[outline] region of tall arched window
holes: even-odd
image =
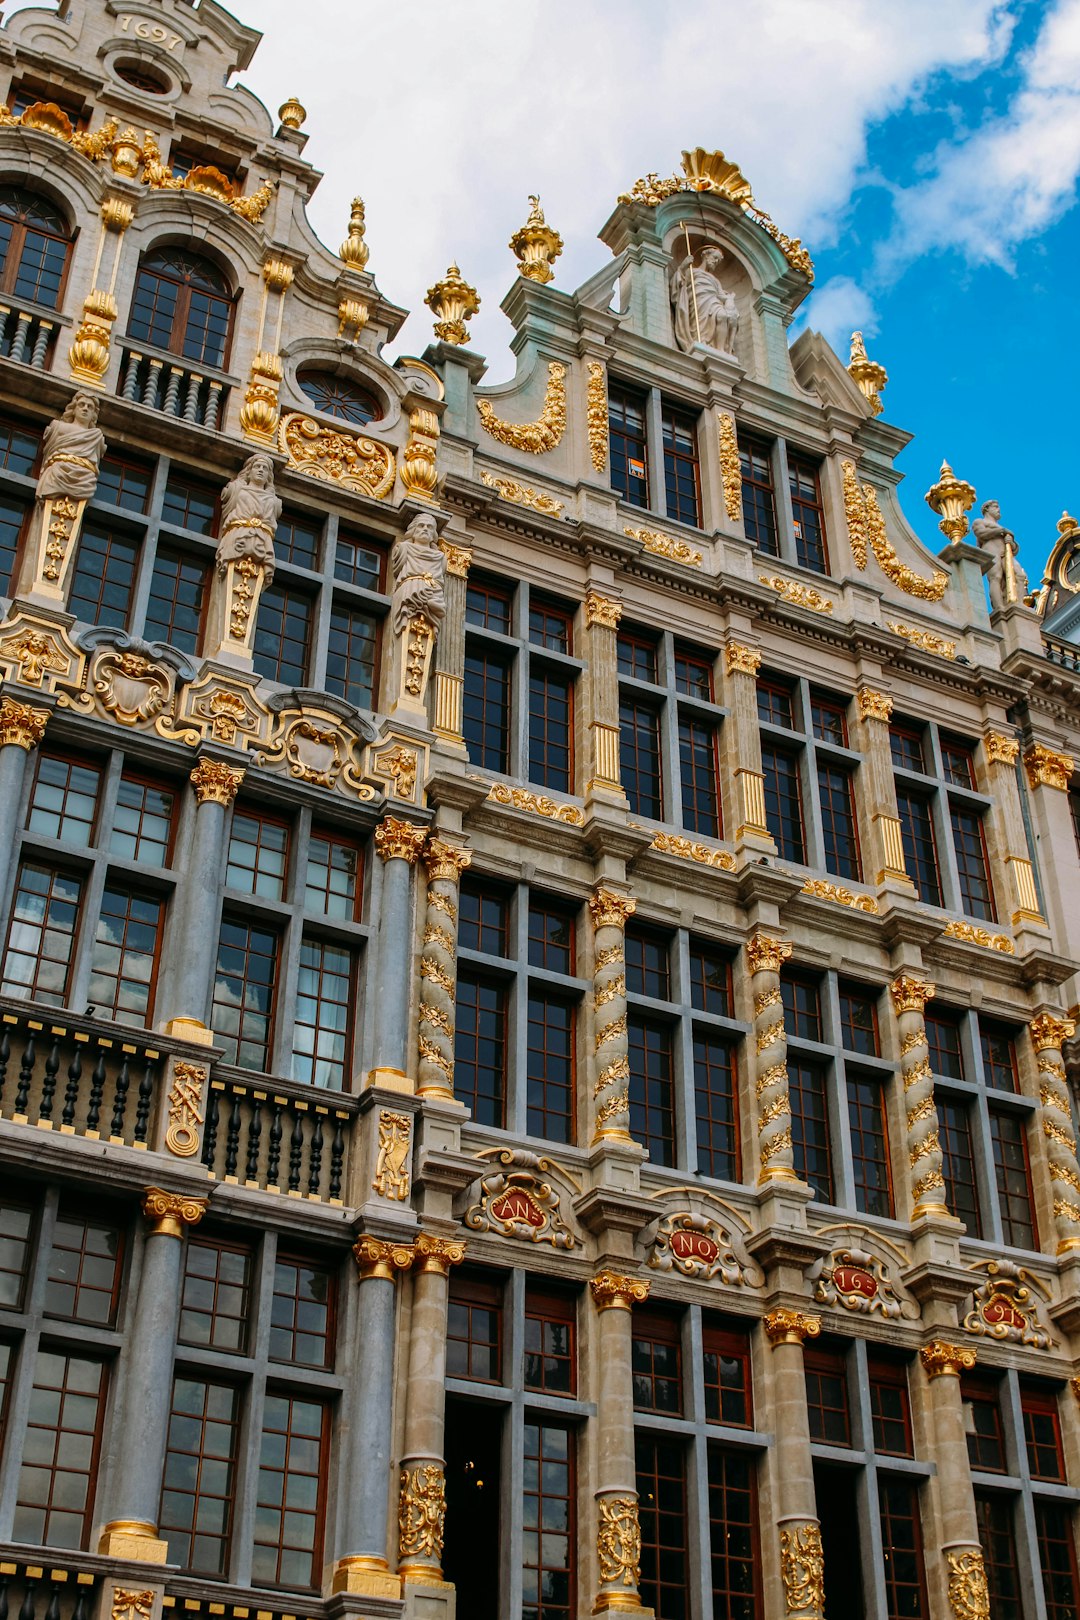
[[[328,371],[309,369],[298,374],[299,387],[318,411],[356,425],[378,420],[383,414],[380,404],[374,396],[349,379]]]
[[[225,367],[233,304],[225,278],[211,262],[181,249],[165,248],[145,254],[137,275],[128,332],[131,338],[169,351],[201,366]]]
[[[51,309],[58,307],[71,244],[68,225],[56,206],[41,195],[13,186],[0,187],[0,291]]]

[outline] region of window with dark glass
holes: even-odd
[[[498,583],[479,575],[469,579],[466,594],[466,624],[504,634],[511,632],[512,598],[510,591]]]
[[[261,814],[244,805],[238,805],[233,812],[226,858],[225,887],[272,900],[284,899],[289,849],[289,824],[272,817]]]
[[[953,802],[951,806],[951,823],[962,909],[968,915],[995,922],[996,917],[982,814]]]
[[[146,513],[154,470],[153,465],[114,451],[102,458],[94,498],[125,510]]]
[[[0,1204],[0,1307],[17,1310],[22,1308],[24,1300],[31,1235],[34,1223],[33,1211],[5,1193]]]
[[[527,1094],[527,1134],[569,1143],[573,1137],[575,1073],[575,1005],[563,997],[544,992],[537,987],[531,990],[528,999],[526,1080]]]
[[[940,741],[943,774],[945,779],[950,785],[974,790],[976,784],[974,770],[974,755],[972,745],[966,741],[942,734]]]
[[[275,1262],[268,1352],[270,1360],[327,1370],[333,1365],[336,1298],[336,1278],[323,1264],[280,1251]]]
[[[502,1290],[494,1283],[466,1272],[452,1274],[449,1289],[447,1336],[447,1376],[492,1383],[502,1380]]]
[[[812,1187],[819,1198],[827,1202],[833,1201],[833,1181],[827,1105],[828,1067],[826,1063],[795,1057],[789,1052],[788,1061],[794,1164],[798,1177]]]
[[[322,1540],[329,1453],[330,1409],[326,1402],[270,1391],[265,1398],[257,1480],[252,1579],[255,1585],[311,1590],[320,1585]]]
[[[1036,1528],[1047,1620],[1074,1620],[1080,1608],[1080,1578],[1078,1574],[1072,1509],[1052,1499],[1035,1499]]]
[[[309,836],[304,901],[305,910],[335,920],[353,921],[359,918],[363,884],[363,859],[361,850],[355,841],[337,833],[315,827]]]
[[[834,875],[858,881],[861,875],[854,797],[854,780],[851,770],[823,761],[819,756],[818,765],[819,798],[821,807],[823,848],[826,869]]]
[[[92,1518],[107,1385],[107,1369],[101,1360],[56,1349],[43,1349],[38,1351],[23,1443],[23,1460],[19,1471],[12,1537],[19,1542],[62,1548],[85,1548]]]
[[[278,583],[264,589],[259,602],[253,646],[253,666],[260,675],[283,684],[303,686],[306,682],[313,600],[302,592]]]
[[[911,1456],[914,1452],[906,1366],[901,1361],[881,1356],[870,1356],[868,1363],[870,1401],[875,1451],[882,1454],[896,1456]]]
[[[790,492],[791,496],[797,561],[804,568],[823,574],[828,573],[828,559],[825,525],[818,467],[806,458],[794,456],[789,450],[788,459]]]
[[[350,1079],[353,1038],[353,1012],[356,1002],[357,959],[355,953],[343,945],[305,935],[301,942],[293,1030],[293,1079],[316,1086],[345,1090]]]
[[[458,973],[456,1007],[454,1093],[471,1111],[476,1123],[503,1127],[505,1114],[507,993],[504,985],[464,968]]]
[[[178,1337],[180,1343],[222,1351],[242,1353],[247,1348],[248,1328],[252,1310],[251,1284],[252,1272],[252,1255],[249,1248],[207,1236],[191,1237],[185,1249],[180,1318]]]
[[[667,936],[632,923],[625,931],[626,979],[628,992],[663,1000],[669,999],[671,982],[670,961],[670,942]]]
[[[628,1023],[630,1078],[629,1088],[631,1135],[647,1148],[653,1164],[674,1165],[674,1103],[672,1029],[667,1023],[631,1014]]]
[[[508,944],[508,899],[505,893],[473,877],[466,876],[462,879],[460,890],[459,944],[461,948],[497,956],[506,956]]]
[[[374,687],[378,656],[379,619],[370,614],[335,603],[331,613],[327,653],[326,690],[362,709],[372,709],[375,698]]]
[[[523,1548],[522,1569],[522,1620],[571,1620],[575,1612],[576,1539],[574,1433],[563,1424],[526,1420],[523,1433],[524,1485],[522,1496]]]
[[[651,683],[657,682],[657,646],[655,638],[630,630],[621,630],[618,635],[617,646],[618,671],[620,675]]]
[[[165,547],[159,547],[155,557],[144,624],[144,635],[149,640],[161,641],[183,652],[192,653],[198,652],[210,587],[211,564]]]
[[[956,1017],[949,1013],[928,1008],[924,1016],[926,1035],[931,1065],[935,1076],[962,1080],[966,1078],[960,1025]]]
[[[663,818],[663,797],[660,755],[660,714],[653,702],[626,695],[620,703],[620,777],[632,813],[658,820]]]
[[[572,976],[575,970],[575,919],[573,913],[558,903],[538,895],[531,895],[529,905],[529,966]]]
[[[268,1069],[274,1025],[274,996],[278,973],[278,935],[267,927],[225,916],[221,928],[212,1012],[212,1027],[227,1056],[224,1061],[265,1073]]]
[[[576,1388],[576,1306],[572,1295],[530,1283],[526,1289],[525,1305],[524,1380],[526,1388],[550,1394],[574,1395]]]
[[[756,686],[758,720],[790,730],[794,728],[794,696],[790,688],[770,681],[760,680]]]
[[[781,859],[802,865],[805,860],[805,839],[803,823],[802,792],[798,758],[796,754],[763,741],[761,752],[767,827],[775,842]]]
[[[822,1041],[822,1012],[820,987],[817,981],[786,972],[781,977],[780,991],[784,1013],[784,1021],[788,1035],[805,1040]]]
[[[877,994],[867,989],[841,983],[839,992],[843,1043],[846,1050],[868,1056],[879,1056],[880,1052],[877,1016]]]
[[[137,274],[127,332],[136,343],[146,343],[180,356],[194,364],[222,369],[226,365],[233,304],[228,284],[222,273],[208,260],[176,247],[156,249],[144,255]]]
[[[774,557],[780,555],[770,447],[754,441],[744,440],[739,445],[743,517],[745,534],[757,550]]]
[[[530,596],[529,611],[529,640],[532,645],[545,650],[565,654],[573,653],[573,612],[570,608],[548,601],[534,593]]]
[[[881,1080],[849,1073],[847,1077],[847,1094],[854,1188],[857,1207],[865,1213],[891,1218],[893,1211],[884,1089]]]
[[[639,1588],[643,1605],[665,1620],[689,1620],[690,1611],[687,1504],[686,1499],[686,1456],[681,1442],[640,1430],[636,1437],[636,1464],[641,1552]]]
[[[682,795],[683,826],[688,830],[713,838],[721,837],[719,794],[718,786],[719,766],[716,726],[682,711],[679,721],[679,740]]]
[[[807,1347],[804,1351],[804,1364],[809,1425],[811,1439],[822,1444],[848,1447],[851,1443],[851,1427],[846,1356],[840,1351]]]
[[[218,1577],[228,1575],[236,1485],[236,1470],[239,1442],[240,1391],[232,1385],[179,1375],[174,1382],[159,1518],[160,1533],[169,1545],[169,1561],[191,1573]]]
[[[609,438],[612,487],[630,504],[644,508],[649,506],[645,397],[612,383],[609,387]]]
[[[509,770],[510,714],[510,665],[507,655],[474,644],[466,650],[464,673],[463,704],[463,734],[471,763],[489,771],[507,774]]]
[[[1035,1250],[1038,1246],[1027,1144],[1026,1117],[999,1109],[990,1109],[989,1114],[999,1211],[1004,1241],[1011,1246]]]
[[[88,624],[126,628],[130,613],[139,548],[137,541],[94,523],[84,523],[69,592],[67,607],[79,620]]]
[[[1021,1598],[1022,1583],[1018,1563],[1014,1523],[1015,1503],[1012,1496],[992,1491],[976,1489],[974,1495],[979,1538],[983,1554],[991,1614],[1001,1620],[1024,1620]]]
[[[735,1427],[752,1427],[753,1418],[751,1366],[748,1336],[745,1331],[710,1324],[705,1320],[702,1331],[705,1402],[706,1419],[710,1422]]]
[[[734,1053],[730,1040],[703,1027],[695,1030],[693,1046],[697,1138],[697,1168],[703,1174],[730,1181],[739,1180],[739,1146]]]
[[[206,537],[213,536],[218,514],[220,490],[174,466],[170,469],[162,502],[162,521]]]
[[[757,1537],[758,1515],[754,1457],[713,1444],[708,1447],[708,1489],[713,1615],[717,1617],[728,1615],[733,1620],[754,1620],[761,1613],[760,1566]]]
[[[6,595],[11,591],[16,560],[27,520],[32,504],[29,500],[4,490],[0,495],[0,592]]]
[[[335,550],[334,577],[339,581],[373,591],[383,591],[386,560],[386,551],[378,542],[370,538],[339,527]],[[314,560],[309,566],[318,566]]]
[[[714,701],[713,664],[712,657],[676,642],[674,652],[675,684],[677,693],[710,703]]]
[[[993,1380],[965,1374],[961,1379],[961,1396],[965,1411],[965,1424],[969,1461],[972,1469],[982,1472],[1005,1473],[1006,1469],[1005,1443],[998,1386]]]
[[[898,724],[893,724],[890,728],[890,742],[892,761],[895,768],[920,773],[925,773],[925,758],[922,732],[916,729]]]
[[[918,1485],[906,1479],[890,1475],[879,1479],[879,1506],[888,1620],[928,1620],[929,1612],[926,1596]]]
[[[979,1028],[985,1084],[994,1089],[1016,1093],[1020,1091],[1015,1043],[1011,1030],[985,1020],[980,1020]]]
[[[71,245],[70,227],[57,206],[38,193],[9,185],[0,188],[0,292],[54,310],[59,308]]]
[[[812,693],[810,702],[812,729],[815,739],[839,747],[848,747],[848,737],[846,705],[816,693]]]
[[[691,1003],[695,1010],[723,1016],[731,1016],[732,1003],[730,959],[720,951],[703,942],[692,939],[690,945]]]
[[[384,413],[380,404],[373,394],[348,377],[330,371],[307,368],[300,371],[297,376],[298,385],[315,410],[321,413],[355,425],[361,425],[380,419]]]
[[[118,1307],[124,1249],[124,1232],[117,1221],[91,1217],[62,1206],[56,1221],[48,1262],[44,1309],[46,1315],[96,1326],[114,1326]]]
[[[696,526],[700,525],[700,504],[696,417],[664,401],[661,408],[666,507],[667,516],[675,521]]]
[[[1029,1468],[1032,1478],[1045,1481],[1065,1483],[1066,1472],[1057,1392],[1051,1387],[1041,1387],[1026,1383],[1021,1383],[1021,1403]]]
[[[965,1223],[969,1235],[976,1238],[981,1235],[980,1204],[975,1165],[970,1105],[948,1099],[947,1093],[939,1093],[936,1098],[940,1140],[943,1156],[943,1170],[947,1191],[947,1204],[951,1213]]]
[[[317,568],[318,547],[322,526],[314,517],[286,508],[279,519],[275,536],[274,549],[276,561],[311,569]],[[358,584],[368,581],[353,581]]]
[[[635,1309],[633,1313],[632,1361],[634,1404],[636,1410],[681,1416],[683,1408],[680,1322],[677,1316],[658,1311]]]
[[[569,672],[533,659],[529,665],[529,754],[528,781],[558,792],[573,792],[573,677]]]
[[[925,793],[897,786],[897,802],[907,874],[912,880],[919,898],[930,905],[941,905],[941,890],[931,802]]]

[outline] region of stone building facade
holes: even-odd
[[[336,254],[307,225],[304,108],[286,102],[278,123],[237,83],[259,39],[211,0],[71,0],[0,29],[0,909],[0,1600],[22,1620],[327,1619],[572,1620],[608,1612],[673,1619],[1076,1620],[1080,1476],[1080,1185],[1070,1071],[1077,985],[1080,674],[1070,611],[1072,519],[1041,590],[1029,594],[1000,512],[947,467],[928,496],[946,543],[929,553],[900,510],[895,459],[908,438],[881,413],[886,376],[856,335],[847,365],[812,330],[787,341],[814,269],[720,153],[687,152],[679,175],[635,182],[602,227],[603,267],[572,294],[551,284],[562,242],[536,200],[512,242],[515,379],[492,387],[467,335],[477,296],[454,264],[429,292],[435,339],[421,358],[382,358],[405,317],[372,279],[359,199]]]

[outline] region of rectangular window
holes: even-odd
[[[916,889],[918,898],[928,904],[941,905],[941,890],[931,803],[924,794],[902,788],[897,785],[897,800],[906,870]]]
[[[259,603],[253,646],[253,666],[258,674],[285,685],[304,686],[306,681],[312,610],[312,599],[298,591],[276,584],[264,589]]]
[[[991,1614],[998,1620],[1024,1620],[1021,1596],[1021,1579],[1018,1565],[1014,1526],[1014,1498],[998,1492],[975,1490],[975,1502],[979,1539],[983,1552]]]
[[[854,780],[851,770],[823,762],[819,757],[817,772],[822,823],[824,861],[826,870],[837,876],[858,881],[861,877],[861,870],[854,798]]]
[[[683,826],[689,831],[713,838],[721,837],[719,806],[717,732],[712,724],[680,713],[679,736]]]
[[[679,1416],[683,1410],[680,1326],[677,1316],[659,1312],[635,1309],[633,1313],[632,1334],[632,1365],[634,1410]]]
[[[948,1100],[940,1091],[936,1098],[948,1207],[951,1213],[965,1223],[968,1235],[977,1238],[982,1235],[969,1106]]]
[[[104,890],[93,944],[89,998],[97,1016],[137,1027],[146,1027],[150,1019],[166,907],[160,900],[108,886]]]
[[[625,696],[620,703],[620,776],[632,813],[660,821],[663,815],[663,800],[660,758],[660,719],[658,710],[650,703]]]
[[[752,1427],[752,1385],[749,1343],[745,1331],[734,1331],[710,1325],[706,1322],[703,1326],[703,1358],[706,1419],[710,1422],[737,1427]]]
[[[965,1075],[960,1027],[955,1017],[946,1013],[928,1010],[925,1014],[925,1027],[931,1065],[935,1076],[964,1080]]]
[[[697,418],[664,402],[662,408],[663,452],[667,517],[675,521],[695,526],[700,524],[699,481],[697,442]]]
[[[483,769],[504,774],[509,772],[510,696],[511,667],[505,655],[490,653],[473,644],[466,647],[463,695],[463,734],[471,763]]]
[[[491,1383],[501,1382],[502,1301],[501,1291],[495,1284],[466,1275],[450,1277],[447,1332],[447,1376]]]
[[[1036,1500],[1035,1515],[1047,1620],[1074,1620],[1080,1606],[1080,1579],[1078,1575],[1072,1512],[1068,1507],[1049,1500]]]
[[[116,1319],[123,1265],[124,1242],[122,1229],[114,1222],[86,1217],[61,1207],[55,1228],[49,1257],[44,1309],[48,1316],[99,1326],[113,1326]]]
[[[570,674],[533,661],[529,673],[529,758],[527,779],[532,783],[558,792],[569,793],[573,791],[573,680]]]
[[[730,1042],[699,1028],[693,1037],[697,1138],[697,1168],[701,1174],[729,1181],[739,1180],[739,1160],[734,1057]]]
[[[711,654],[700,653],[676,644],[674,656],[676,690],[681,694],[706,702],[714,702],[713,673],[713,658]]]
[[[221,929],[211,1022],[217,1039],[226,1051],[225,1061],[265,1073],[269,1062],[274,1018],[274,991],[278,974],[278,940],[276,934],[263,927],[225,918]]]
[[[61,1006],[66,999],[73,962],[82,893],[81,880],[65,873],[24,861],[19,870],[3,965],[3,979],[0,991]]]
[[[653,1164],[674,1165],[674,1119],[672,1038],[670,1025],[632,1015],[629,1020],[630,1108],[632,1136],[647,1148]]]
[[[334,1333],[336,1298],[336,1279],[327,1268],[304,1258],[279,1253],[275,1264],[268,1358],[275,1361],[322,1369],[331,1368],[334,1362]]]
[[[240,1391],[228,1385],[185,1377],[175,1378],[159,1518],[160,1532],[169,1544],[168,1560],[190,1573],[214,1576],[228,1576],[239,1432]]]
[[[695,1010],[727,1017],[731,1016],[731,967],[729,958],[707,944],[692,939],[690,943],[690,983],[691,1005]]]
[[[906,1369],[902,1362],[871,1356],[868,1367],[871,1411],[875,1452],[892,1456],[913,1456],[913,1447],[909,1395]]]
[[[993,1146],[995,1171],[1003,1239],[1007,1245],[1032,1250],[1038,1247],[1027,1146],[1026,1117],[1007,1112],[991,1109],[988,1115]]]
[[[971,744],[963,740],[942,735],[940,741],[943,777],[951,785],[974,790],[976,785],[974,771],[973,748]]]
[[[40,449],[41,433],[38,429],[10,419],[2,419],[0,423],[0,468],[27,476],[32,473]]]
[[[630,993],[665,1000],[670,999],[670,978],[669,941],[667,937],[632,924],[625,932],[625,951],[627,988]]]
[[[277,525],[274,543],[275,558],[278,563],[283,562],[314,570],[317,565],[318,544],[321,532],[320,520],[287,508],[282,514]]]
[[[797,561],[803,568],[823,574],[828,573],[828,560],[818,466],[804,458],[794,456],[789,453],[789,484],[791,496]]]
[[[621,630],[617,639],[617,659],[619,675],[653,684],[657,682],[658,677],[656,641],[654,637],[629,630]]]
[[[339,528],[335,553],[334,576],[337,580],[375,592],[383,590],[386,553],[383,547],[369,538]],[[316,567],[314,560],[309,566]]]
[[[284,898],[289,848],[289,829],[285,823],[239,807],[232,813],[225,879],[226,887],[241,893],[256,895],[264,899],[279,900]]]
[[[42,752],[39,758],[27,822],[27,830],[61,842],[72,848],[88,848],[93,840],[101,773],[97,767]]]
[[[106,1368],[100,1361],[59,1351],[40,1350],[38,1354],[27,1416],[12,1535],[16,1541],[72,1549],[84,1548],[92,1512],[107,1382]]]
[[[80,621],[93,625],[125,628],[128,622],[139,550],[138,542],[97,525],[84,523],[66,608]]]
[[[812,694],[810,704],[813,735],[817,740],[840,747],[848,747],[846,704],[840,701],[827,698],[817,694]]]
[[[884,1476],[879,1479],[879,1504],[888,1620],[925,1620],[929,1613],[926,1598],[918,1486],[908,1480]]]
[[[0,493],[0,593],[10,594],[16,559],[23,530],[31,503],[5,491]]]
[[[486,579],[482,575],[469,578],[466,591],[466,624],[504,634],[510,634],[512,618],[512,592],[500,583]]]
[[[209,1239],[192,1237],[186,1247],[178,1338],[180,1343],[228,1352],[243,1353],[247,1347],[248,1326],[252,1311],[251,1283],[253,1258],[249,1249]]]
[[[640,1590],[643,1607],[652,1609],[665,1620],[689,1620],[691,1609],[689,1588],[690,1564],[688,1554],[685,1458],[681,1444],[642,1430],[636,1435],[636,1468],[641,1539]]]
[[[794,1158],[794,1166],[800,1179],[808,1183],[819,1198],[828,1203],[833,1202],[833,1184],[827,1108],[828,1069],[826,1064],[795,1058],[789,1053],[788,1064]]]
[[[550,1394],[574,1395],[576,1387],[576,1310],[574,1296],[527,1284],[525,1303],[524,1380],[525,1388]]]
[[[570,1142],[573,1136],[575,1064],[574,1059],[574,1005],[563,999],[533,991],[528,999],[527,1096],[527,1134],[559,1142]]]
[[[508,948],[508,911],[506,895],[466,876],[460,886],[460,910],[459,943],[461,948],[505,958]]]
[[[840,1008],[844,1047],[849,1051],[872,1056],[880,1055],[879,1037],[877,1019],[877,994],[856,986],[840,984]]]
[[[890,729],[890,743],[892,762],[896,769],[921,773],[925,773],[925,758],[922,734],[921,730],[894,724]]]
[[[162,505],[162,518],[164,522],[181,527],[197,534],[208,537],[214,533],[218,502],[218,490],[214,485],[202,482],[174,468],[169,473]]]
[[[1021,1394],[1026,1448],[1031,1476],[1036,1479],[1061,1483],[1066,1483],[1066,1476],[1057,1393],[1051,1388],[1034,1388],[1022,1385]]]
[[[560,1425],[526,1420],[524,1427],[524,1479],[522,1509],[522,1615],[527,1620],[571,1620],[575,1613],[575,1547],[576,1543],[574,1445],[571,1431]]]
[[[798,864],[805,862],[805,847],[799,762],[796,755],[763,742],[761,751],[767,826],[782,859]]]
[[[374,705],[374,687],[378,637],[378,620],[370,614],[335,604],[332,609],[327,651],[326,682],[327,691],[344,699],[359,709],[371,709]]]
[[[729,1616],[733,1620],[752,1620],[761,1613],[760,1573],[756,1537],[758,1517],[754,1457],[710,1444],[708,1448],[708,1482],[713,1616]]]
[[[804,1354],[807,1408],[811,1440],[822,1444],[845,1447],[851,1445],[851,1431],[846,1356],[840,1352],[807,1348]]]
[[[573,609],[558,604],[548,602],[533,593],[529,603],[529,640],[531,644],[548,651],[570,654],[573,650]]]
[[[981,1472],[1006,1473],[1006,1455],[998,1386],[991,1381],[977,1377],[963,1376],[961,1383],[961,1395],[964,1407],[968,1455],[971,1468]]]
[[[774,557],[779,557],[775,499],[769,446],[744,440],[739,447],[744,527],[746,538],[761,552]]]
[[[313,829],[309,842],[305,887],[304,910],[310,913],[338,920],[354,921],[358,918],[362,891],[362,853],[353,841],[332,832]]]
[[[848,1107],[851,1141],[853,1181],[857,1208],[866,1213],[891,1218],[893,1213],[890,1179],[887,1129],[883,1085],[878,1079],[849,1074],[847,1080]]]
[[[506,1041],[506,991],[498,984],[462,971],[457,983],[454,1085],[455,1095],[469,1108],[476,1123],[503,1128],[505,1113]]]
[[[160,641],[189,654],[197,653],[203,626],[205,608],[210,596],[211,565],[196,557],[162,548],[156,552],[144,625],[144,636],[149,640]]]
[[[951,807],[951,821],[962,908],[967,915],[990,921],[997,920],[990,877],[982,815],[978,812],[961,807],[954,803]]]
[[[789,1036],[799,1039],[822,1041],[822,1018],[820,988],[817,982],[788,973],[783,973],[780,985],[786,1031]]]
[[[542,896],[531,894],[529,904],[529,937],[528,958],[529,966],[571,976],[575,970],[575,914]]]
[[[1015,1044],[1011,1031],[1000,1026],[980,1020],[980,1038],[985,1084],[991,1088],[1007,1092],[1017,1093],[1020,1089]]]
[[[301,943],[293,1035],[293,1079],[319,1087],[345,1090],[351,1075],[352,1037],[352,1012],[356,999],[356,959],[353,952],[342,946],[306,937]]]
[[[109,840],[109,850],[113,855],[148,866],[165,867],[170,858],[176,798],[172,790],[126,776],[120,780]]]
[[[14,1202],[6,1194],[0,1208],[0,1307],[17,1310],[22,1308],[27,1277],[33,1214],[32,1210]]]
[[[252,1575],[254,1585],[310,1590],[316,1587],[321,1570],[325,1486],[329,1461],[330,1407],[324,1402],[268,1392],[265,1401],[257,1483]]]
[[[793,730],[795,725],[794,706],[794,697],[790,688],[771,681],[762,680],[757,683],[756,692],[757,712],[760,723],[775,725],[788,730]]]
[[[152,465],[125,457],[113,452],[102,459],[94,499],[138,513],[146,513],[153,471]]]
[[[611,485],[627,503],[645,509],[649,504],[646,428],[646,404],[643,397],[617,385],[609,387],[609,432],[611,475]]]

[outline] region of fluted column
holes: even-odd
[[[754,1000],[754,1083],[759,1161],[758,1183],[774,1180],[797,1180],[794,1159],[787,1063],[787,1044],[780,984],[780,966],[792,956],[792,944],[756,930],[746,946]]]
[[[593,1017],[593,1050],[590,1062],[593,1143],[604,1140],[631,1141],[629,1089],[630,1074],[628,1040],[625,965],[625,924],[636,909],[636,900],[602,883],[595,887],[588,903],[594,931]]]
[[[787,1616],[818,1620],[824,1615],[824,1568],[820,1527],[817,1515],[807,1408],[803,1347],[806,1338],[820,1335],[820,1318],[781,1306],[765,1314],[762,1322],[772,1350],[773,1425],[776,1437],[775,1464],[778,1510],[776,1518],[780,1544],[780,1562]]]
[[[761,663],[760,649],[731,640],[725,645],[725,664],[730,717],[722,729],[721,740],[735,789],[737,806],[736,842],[749,840],[775,855],[775,845],[768,830],[766,819],[757,702],[757,679]]]
[[[446,1341],[450,1268],[463,1260],[465,1249],[464,1243],[421,1232],[414,1246],[414,1276],[406,1402],[404,1448],[399,1475],[398,1568],[401,1579],[423,1582],[442,1580],[441,1561],[445,1519],[445,1461],[444,1450]]]
[[[173,967],[168,990],[170,1012],[162,1025],[169,1034],[192,1035],[191,1025],[205,1027],[209,1018],[220,921],[220,897],[225,858],[225,813],[234,801],[246,772],[214,758],[202,757],[190,774],[197,805],[186,862],[169,925],[169,946]]]
[[[598,792],[625,803],[620,776],[620,739],[617,650],[617,633],[622,611],[621,603],[589,585],[586,592],[584,614],[589,672],[587,687],[589,707],[589,747],[587,757],[588,779],[584,789],[587,798]]]
[[[430,837],[425,845],[423,859],[427,875],[425,923],[420,968],[420,993],[418,1047],[418,1095],[453,1099],[454,1048],[457,950],[460,875],[471,864],[471,852],[442,838]]]
[[[424,847],[428,831],[423,826],[387,815],[375,830],[375,848],[384,865],[377,929],[377,945],[373,1009],[374,1031],[373,1043],[374,1065],[368,1077],[371,1084],[385,1084],[396,1090],[405,1089],[412,974],[413,926],[411,903],[411,871]]]
[[[906,1117],[908,1156],[911,1174],[912,1220],[928,1215],[948,1215],[942,1153],[924,1015],[925,1004],[935,993],[935,985],[916,975],[901,972],[892,982],[891,995],[897,1020]]]
[[[893,708],[892,696],[863,684],[856,692],[858,720],[858,740],[862,761],[859,773],[861,791],[869,816],[870,858],[868,862],[877,884],[890,881],[901,883],[910,891],[911,879],[906,869],[901,826],[898,813],[889,731]]]
[[[604,1270],[591,1279],[590,1286],[596,1312],[597,1356],[594,1364],[598,1369],[596,1436],[597,1440],[597,1550],[599,1583],[593,1612],[638,1611],[642,1607],[639,1594],[641,1542],[636,1475],[632,1366],[632,1304],[647,1299],[650,1283]]]
[[[1007,902],[1010,918],[1015,929],[1032,924],[1045,928],[1046,924],[1041,912],[1027,842],[1017,774],[1019,743],[1013,736],[992,729],[983,736],[983,765],[986,789],[995,803],[990,819],[993,846],[991,852],[1003,865],[1007,892],[1001,898]]]
[[[1076,1033],[1074,1021],[1044,1011],[1031,1020],[1029,1028],[1038,1070],[1041,1126],[1046,1141],[1050,1179],[1054,1182],[1053,1208],[1058,1253],[1080,1249],[1080,1176],[1065,1067],[1062,1058],[1062,1045]]]
[[[41,742],[49,716],[48,709],[34,707],[5,694],[0,699],[0,829],[0,900],[6,894],[29,755]]]
[[[927,1378],[930,1400],[930,1445],[937,1472],[935,1481],[944,1568],[942,1575],[954,1620],[968,1620],[972,1616],[990,1616],[990,1609],[970,1469],[960,1387],[960,1373],[975,1366],[975,1350],[936,1339],[921,1348],[920,1357]]]
[[[446,611],[435,648],[433,728],[437,735],[452,745],[464,748],[462,732],[467,579],[472,559],[472,550],[452,544],[444,535],[439,542],[448,562],[444,588]]]
[[[111,1513],[100,1534],[98,1551],[115,1557],[157,1564],[166,1563],[167,1543],[158,1537],[157,1520],[166,1452],[171,1401],[173,1361],[180,1308],[184,1233],[201,1220],[209,1200],[150,1188],[143,1193],[142,1208],[147,1230],[133,1327],[125,1342],[122,1406],[117,1425],[119,1452],[110,1478],[109,1499]]]
[[[347,1434],[344,1544],[349,1550],[334,1563],[330,1591],[396,1597],[400,1595],[400,1577],[391,1571],[388,1561],[388,1504],[394,1385],[396,1313],[395,1285],[397,1276],[411,1267],[414,1249],[407,1243],[386,1241],[364,1233],[353,1246],[361,1290],[352,1415]]]

